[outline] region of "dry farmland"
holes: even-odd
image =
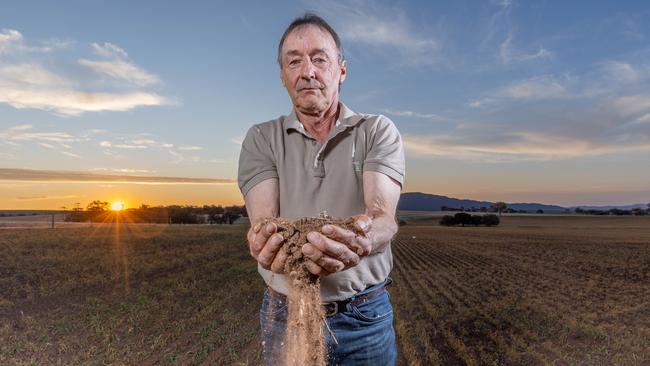
[[[533,216],[529,217],[504,217],[500,227],[439,227],[430,220],[414,221],[403,227],[393,246],[395,257],[394,284],[389,287],[394,304],[401,365],[650,365],[650,217],[573,217]],[[99,225],[82,228],[34,229],[0,229],[0,364],[188,364],[259,365],[258,312],[263,286],[244,244],[244,226],[212,226]]]

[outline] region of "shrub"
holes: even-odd
[[[472,223],[472,218],[470,214],[462,212],[458,213],[457,212],[454,216],[455,221],[459,224],[464,227],[466,225],[471,225]]]
[[[471,215],[471,224],[475,226],[478,226],[482,224],[483,222],[482,216],[480,215]]]
[[[440,225],[447,226],[454,226],[458,224],[452,215],[446,215],[442,217],[442,218],[439,222]]]
[[[499,225],[500,221],[499,217],[497,215],[493,214],[487,214],[482,217],[482,223],[486,226],[495,226]]]

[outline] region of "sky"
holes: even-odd
[[[288,23],[308,10],[326,18],[341,36],[348,71],[340,99],[355,112],[382,114],[394,121],[404,140],[407,169],[403,192],[420,192],[480,200],[575,205],[612,205],[650,202],[650,21],[650,4],[646,1],[369,1],[323,1],[231,2],[203,1],[113,1],[17,1],[3,3],[0,19],[0,209],[54,209],[86,205],[93,200],[122,201],[129,207],[147,205],[227,205],[244,203],[236,182],[238,157],[244,135],[251,126],[290,113],[292,104],[281,84],[276,60],[277,44]]]

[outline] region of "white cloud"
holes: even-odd
[[[22,125],[18,125],[4,130],[0,130],[0,141],[11,142],[24,141],[46,142],[44,143],[52,142],[56,143],[77,141],[77,138],[65,132],[31,132],[32,126],[33,125],[26,124]]]
[[[650,94],[641,94],[637,95],[631,95],[615,98],[612,102],[613,107],[620,113],[624,115],[631,115],[650,110]]]
[[[609,76],[609,81],[616,83],[639,83],[644,81],[650,77],[650,65],[634,65],[628,62],[616,61],[608,61],[603,63],[602,68],[605,73]]]
[[[553,53],[540,46],[537,52],[533,53],[528,53],[522,52],[516,49],[513,44],[513,38],[512,34],[508,34],[504,41],[499,45],[499,58],[503,64],[509,64],[514,61],[526,61],[539,60],[550,59],[553,57]]]
[[[161,82],[157,76],[150,73],[127,61],[119,59],[107,61],[95,61],[84,59],[78,60],[79,64],[101,74],[105,74],[113,78],[123,80],[136,85],[144,86]]]
[[[138,145],[153,145],[157,144],[157,142],[153,140],[149,139],[136,139],[131,141],[131,143]]]
[[[422,113],[409,110],[395,110],[385,109],[384,111],[389,114],[396,116],[405,117],[412,117],[425,119],[442,120],[446,120],[446,118],[436,114],[428,113]]]
[[[102,45],[94,42],[90,44],[95,53],[103,57],[109,58],[116,57],[128,58],[128,54],[121,48],[109,42],[106,42]]]
[[[111,43],[106,42],[103,46],[93,42],[91,46],[97,54],[109,60],[97,60],[79,59],[78,63],[83,66],[92,70],[97,73],[104,74],[116,79],[120,79],[139,86],[144,86],[161,82],[158,76],[152,74],[139,67],[128,60],[128,54],[121,48]]]
[[[22,46],[23,38],[21,33],[15,30],[11,29],[3,29],[0,33],[0,54],[7,53],[11,50],[19,48]]]
[[[91,172],[106,171],[110,171],[118,173],[125,173],[129,174],[136,173],[143,173],[147,174],[156,173],[156,171],[154,170],[139,169],[121,168],[111,168],[113,169],[105,168],[91,168],[87,170]]]
[[[0,32],[0,55],[5,54],[30,53],[47,53],[59,49],[65,48],[71,45],[74,42],[54,39],[42,41],[40,46],[28,46],[24,44],[24,37],[19,31],[12,29],[3,29]]]
[[[65,151],[59,151],[63,154],[70,157],[77,158],[81,158],[80,156],[71,152]]]
[[[336,1],[323,2],[311,3],[319,12],[329,16],[336,25],[336,29],[340,31],[343,40],[367,45],[377,49],[387,49],[396,51],[399,57],[392,58],[401,66],[419,66],[435,64],[440,61],[440,44],[434,37],[417,32],[415,27],[411,27],[412,21],[408,19],[403,10],[395,7],[389,8],[381,6],[373,1],[359,1],[353,4],[348,4]]]
[[[203,147],[197,146],[181,146],[177,148],[180,150],[192,151],[203,150]]]
[[[472,108],[480,108],[490,106],[508,101],[517,100],[537,100],[560,99],[570,98],[576,96],[569,91],[569,86],[571,83],[570,77],[565,76],[561,78],[551,75],[544,75],[516,81],[510,84],[487,93],[484,97],[468,101],[468,106]]]
[[[650,151],[650,141],[621,144],[602,144],[583,138],[561,136],[538,132],[502,132],[500,141],[494,142],[487,137],[474,139],[459,135],[449,135],[427,136],[405,134],[403,138],[407,154],[418,158],[441,159],[450,159],[477,162],[502,163],[528,161],[546,161],[636,151]]]
[[[516,99],[550,99],[567,97],[569,95],[566,89],[557,78],[549,75],[545,75],[515,82],[508,86],[498,91],[495,96]]]
[[[125,85],[112,85],[113,89],[117,86],[122,91],[110,91],[81,89],[81,85],[88,85],[88,81],[81,81],[73,76],[64,76],[42,66],[34,52],[20,54],[20,60],[13,63],[1,63],[0,68],[0,103],[5,103],[17,109],[30,108],[39,109],[66,116],[78,116],[88,112],[115,111],[125,111],[142,106],[156,106],[174,104],[171,100],[156,93],[134,89],[133,86],[140,87],[160,82],[158,77],[140,68],[128,60],[126,52],[113,44],[105,43],[104,45],[92,44],[93,48],[98,55],[111,58],[110,60],[93,61],[85,59],[78,61],[81,65],[103,74],[108,75]],[[51,41],[41,48],[24,45],[22,33],[14,30],[3,30],[0,34],[0,53],[20,53],[17,51],[45,51],[65,43],[57,41]]]

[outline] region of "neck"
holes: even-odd
[[[339,111],[339,106],[338,99],[336,99],[325,109],[321,111],[302,111],[297,108],[295,108],[297,118],[304,126],[307,132],[318,140],[322,145],[327,139],[331,130],[335,125]]]

